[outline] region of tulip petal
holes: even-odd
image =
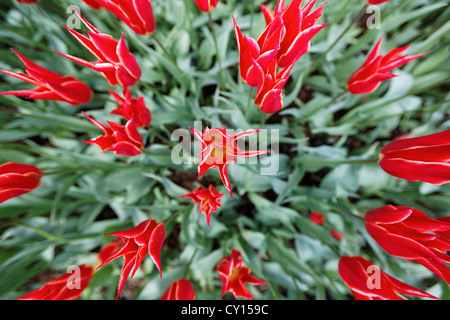
[[[165,228],[163,223],[161,223],[156,226],[152,232],[148,246],[148,252],[150,256],[159,270],[160,276],[162,279],[161,259],[160,255],[161,253],[161,249],[163,245],[165,237]]]
[[[378,162],[380,166],[384,171],[393,176],[410,181],[421,181],[433,184],[442,184],[450,182],[450,163],[430,163],[418,161],[412,161],[401,159],[388,159],[384,158]]]

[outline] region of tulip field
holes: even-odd
[[[0,9],[0,300],[450,300],[450,9],[447,1],[435,0],[129,0],[1,0]]]

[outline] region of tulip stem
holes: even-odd
[[[105,171],[112,170],[116,170],[122,168],[124,168],[124,166],[116,165],[118,166],[104,167],[106,166],[94,167],[76,167],[66,168],[54,171],[46,171],[42,170],[44,175],[48,176],[49,175],[61,174],[78,172],[80,171],[99,170]]]
[[[39,228],[31,226],[26,224],[20,223],[13,223],[14,226],[25,228],[30,230],[44,237],[45,238],[55,242],[62,243],[69,243],[73,241],[77,241],[92,238],[98,237],[98,234],[86,235],[86,236],[70,238],[63,238],[50,233],[43,230]]]
[[[177,63],[175,58],[174,57],[167,49],[163,44],[157,37],[154,32],[151,35],[154,40],[163,51],[167,58],[170,59],[170,60],[179,73],[184,77],[186,77],[185,74],[180,68]]]
[[[223,82],[223,70],[221,58],[220,56],[218,44],[216,35],[212,18],[211,13],[211,11],[208,11],[208,14],[209,24],[213,38],[215,48],[216,52],[216,59],[218,63],[219,67],[219,72],[220,82],[218,83],[222,84]]]
[[[156,95],[158,97],[165,103],[175,109],[179,112],[181,113],[185,113],[184,110],[167,100],[165,96],[157,90],[151,86],[146,83],[142,81],[140,81],[140,84],[146,89],[150,91]]]
[[[276,251],[278,254],[279,262],[281,266],[284,270],[291,278],[298,295],[300,300],[305,300],[305,297],[303,293],[297,284],[297,280],[295,276],[290,269],[288,265],[283,258],[283,253],[279,251],[277,247],[271,237],[268,237],[268,242],[273,251]]]
[[[328,165],[333,166],[337,165],[354,164],[365,164],[376,163],[380,160],[377,158],[373,158],[371,159],[358,159],[352,160],[334,161],[330,161],[316,162],[318,161],[307,163],[309,162],[303,162],[300,164],[307,166],[314,166],[321,165],[326,166]]]
[[[355,22],[356,23],[363,15],[365,11],[366,12],[368,6],[366,3],[346,28],[336,39],[327,49],[319,58],[319,59],[314,62],[310,70],[315,70],[322,61],[326,56],[337,44],[351,28]]]
[[[343,213],[352,217],[360,220],[364,220],[364,217],[358,215],[344,209],[340,208],[339,207],[328,202],[323,201],[313,197],[309,197],[308,200],[310,200],[314,201],[319,204],[322,205],[326,206],[332,209],[333,210]]]
[[[160,47],[164,52],[168,58],[169,57],[175,64],[175,62],[173,58],[171,53],[167,50],[160,40],[156,37],[155,33],[151,33],[152,37],[154,40]]]
[[[245,118],[248,122],[248,119],[250,112],[251,103],[253,95],[253,87],[250,87],[248,100],[245,113]]]
[[[185,268],[184,275],[183,273],[183,278],[186,279],[187,277],[187,275],[190,269],[190,267],[199,249],[199,246],[196,246],[194,251]]]

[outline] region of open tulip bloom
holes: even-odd
[[[42,67],[28,59],[13,49],[12,49],[19,58],[24,63],[26,73],[17,73],[2,69],[0,71],[6,74],[36,86],[36,88],[23,90],[0,92],[0,95],[7,95],[22,96],[29,99],[50,100],[65,102],[72,105],[76,105],[88,103],[91,99],[93,95],[92,90],[84,83],[71,76],[64,76]]]
[[[425,292],[404,283],[387,274],[363,257],[357,256],[345,256],[340,258],[338,268],[339,275],[343,281],[350,289],[356,300],[405,300],[399,294],[421,297],[437,299],[437,298]]]
[[[161,262],[160,252],[165,238],[165,228],[163,223],[158,224],[155,220],[151,219],[142,222],[137,226],[131,229],[105,234],[107,235],[119,237],[123,242],[122,246],[103,261],[104,262],[97,267],[99,268],[116,259],[122,257],[125,259],[121,274],[116,298],[118,298],[127,279],[129,274],[133,277],[144,259],[148,253],[158,269],[161,277],[162,277]]]
[[[243,259],[240,252],[234,249],[233,249],[230,255],[221,259],[218,264],[216,270],[222,282],[222,293],[221,297],[223,297],[226,292],[230,292],[237,298],[241,297],[247,299],[253,299],[252,295],[245,286],[246,282],[253,285],[263,285],[268,283],[259,279],[258,279],[250,274],[251,272],[250,268],[243,266]]]
[[[421,181],[433,184],[442,184],[450,182],[450,130],[445,131],[424,136],[411,138],[402,138],[391,142],[381,149],[379,164],[382,169],[390,175],[410,181]]]
[[[124,125],[122,125],[109,121],[107,121],[110,127],[108,127],[90,117],[83,112],[84,115],[96,126],[106,135],[89,140],[83,140],[85,143],[98,145],[101,149],[101,151],[114,151],[115,155],[134,156],[141,154],[144,147],[143,139],[136,126],[133,118]]]
[[[146,127],[150,125],[151,121],[151,115],[150,110],[146,107],[143,95],[136,99],[132,97],[128,87],[123,90],[124,97],[122,97],[114,91],[109,91],[110,94],[115,98],[119,105],[119,107],[111,111],[112,115],[113,114],[119,115],[123,117],[127,120],[131,120],[133,117],[137,127]]]
[[[41,183],[41,178],[43,174],[41,170],[35,166],[32,165],[9,162],[4,164],[0,165],[0,203],[12,198],[25,194],[39,187]]]
[[[267,153],[267,150],[240,150],[237,140],[253,134],[259,132],[259,130],[249,130],[235,134],[228,133],[224,127],[220,129],[216,128],[210,129],[206,127],[203,133],[196,129],[190,128],[194,134],[195,138],[199,140],[201,144],[201,150],[198,155],[200,155],[201,159],[198,168],[198,174],[200,178],[207,170],[217,167],[222,181],[232,197],[231,183],[228,177],[228,173],[227,169],[228,165],[236,162],[236,157],[244,157],[242,158],[252,157]]]
[[[65,26],[68,31],[87,49],[99,60],[96,62],[92,62],[70,55],[57,52],[61,55],[75,62],[92,69],[102,74],[108,81],[111,86],[119,84],[125,88],[135,85],[141,76],[141,70],[133,54],[128,50],[122,33],[120,40],[116,41],[112,36],[102,33],[86,20],[75,10],[75,12],[90,31],[86,31],[88,38],[73,30]]]
[[[199,205],[199,213],[204,212],[206,216],[207,225],[210,226],[210,220],[212,213],[216,211],[217,209],[221,207],[221,201],[220,203],[221,197],[225,194],[221,194],[212,184],[207,188],[200,186],[195,190],[187,194],[180,197],[181,198],[191,198],[195,203]]]
[[[391,72],[392,70],[405,64],[426,54],[426,53],[409,56],[401,54],[411,46],[406,46],[393,49],[384,55],[380,55],[382,38],[381,36],[377,43],[370,53],[365,61],[360,68],[357,69],[348,80],[347,85],[348,91],[353,94],[364,94],[373,92],[380,86],[382,82],[397,76]]]
[[[387,205],[376,209],[371,210],[365,215],[366,229],[372,238],[384,249],[391,255],[415,261],[427,268],[449,284],[450,282],[450,269],[445,265],[450,263],[450,257],[445,253],[450,251],[450,240],[446,235],[450,230],[450,222],[431,218],[421,211],[411,207]]]

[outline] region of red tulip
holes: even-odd
[[[236,36],[238,45],[240,73],[242,80],[252,87],[257,87],[257,91],[254,103],[260,107],[260,110],[266,113],[272,113],[281,109],[283,105],[282,100],[283,97],[282,90],[284,86],[289,78],[289,73],[294,65],[293,63],[288,67],[278,73],[277,68],[277,54],[280,47],[280,42],[285,33],[285,28],[281,17],[278,15],[266,28],[257,41],[242,34],[235,21],[234,22]]]
[[[11,162],[0,165],[0,203],[12,198],[25,194],[37,188],[41,184],[42,171],[38,168],[32,165],[22,164]]]
[[[448,232],[450,229],[450,222],[430,218],[424,213],[414,208],[409,207],[390,205],[371,210],[365,215],[366,228],[368,232],[375,241],[391,255],[415,261],[427,268],[448,283],[450,283],[450,269],[445,265],[450,263],[450,257],[444,253],[450,250],[450,238],[441,235],[442,232]]]
[[[243,35],[233,16],[233,18],[239,54],[239,60],[240,74],[243,81],[254,87],[258,86],[258,84],[262,84],[265,71],[272,62],[276,60],[276,56],[280,45],[281,38],[284,36],[285,30],[282,19],[278,16],[274,21],[270,23],[257,41],[250,37]]]
[[[150,34],[154,32],[156,25],[153,12],[152,5],[150,0],[94,0],[100,5],[105,8],[121,20],[131,29],[136,33],[142,35]]]
[[[260,110],[265,113],[273,113],[278,111],[283,108],[283,100],[284,95],[282,92],[283,89],[290,76],[290,72],[294,65],[294,63],[277,73],[277,69],[276,60],[272,60],[274,61],[267,67],[265,75],[263,74],[264,70],[260,69],[258,70],[261,76],[259,79],[258,84],[257,91],[254,103],[259,106]]]
[[[90,31],[85,32],[90,36],[88,38],[65,26],[68,31],[85,47],[99,60],[96,62],[90,62],[80,58],[57,52],[57,53],[82,65],[101,73],[108,81],[111,86],[118,84],[125,88],[135,85],[140,78],[141,74],[141,70],[133,54],[128,50],[122,33],[120,40],[116,41],[112,36],[105,34],[99,32],[93,25],[88,22],[75,10],[76,14],[84,23]]]
[[[311,13],[316,0],[312,0],[301,9],[301,0],[294,0],[284,9],[284,0],[279,0],[274,12],[264,5],[261,6],[267,23],[265,30],[256,41],[242,33],[234,20],[236,38],[238,43],[240,74],[243,81],[253,87],[257,87],[257,93],[254,101],[264,113],[274,113],[283,108],[283,97],[282,90],[289,78],[292,69],[297,60],[309,50],[311,40],[325,25],[315,25],[322,13],[323,5]],[[278,72],[278,68],[283,69]]]
[[[348,91],[354,94],[363,94],[373,92],[379,87],[382,82],[397,76],[390,72],[390,71],[403,65],[426,54],[427,53],[409,56],[401,54],[411,46],[406,46],[394,49],[385,55],[380,55],[380,52],[382,37],[381,37],[374,48],[370,53],[365,61],[360,68],[355,71],[349,79],[347,83]]]
[[[391,1],[389,0],[366,0],[369,5],[376,5],[387,2]]]
[[[92,277],[95,273],[95,266],[84,264],[71,269],[62,276],[47,283],[41,287],[15,299],[18,300],[70,300],[78,298],[81,294],[88,286]],[[116,241],[103,247],[98,254],[96,265],[102,263],[107,256],[117,249],[119,243]]]
[[[135,274],[148,252],[160,273],[160,277],[162,277],[160,252],[165,238],[165,228],[163,223],[158,224],[155,220],[147,220],[132,229],[105,234],[107,235],[116,236],[123,240],[123,245],[116,251],[102,262],[98,267],[99,268],[103,267],[106,264],[120,257],[124,257],[125,261],[123,266],[118,288],[116,299],[119,297],[123,287],[131,271],[132,272],[131,277]]]
[[[310,219],[313,223],[318,224],[323,224],[325,223],[324,216],[323,214],[320,214],[317,210],[310,215]]]
[[[151,121],[151,115],[150,110],[146,107],[143,96],[141,96],[136,99],[132,97],[130,92],[127,87],[123,91],[124,97],[122,97],[113,91],[109,91],[112,96],[116,99],[120,106],[120,107],[115,109],[110,113],[122,116],[127,120],[131,120],[134,116],[134,120],[137,127],[145,127],[150,125]]]
[[[161,300],[194,300],[196,295],[196,294],[192,285],[189,280],[184,279],[180,279],[172,282],[172,283],[165,292],[161,298]]]
[[[251,271],[250,268],[243,266],[243,259],[240,252],[233,249],[230,255],[221,259],[218,264],[216,270],[222,282],[222,292],[221,297],[223,297],[225,293],[229,291],[237,298],[241,297],[248,299],[254,298],[244,285],[247,283],[254,285],[258,285],[269,284],[266,282],[258,279],[251,275]]]
[[[310,42],[315,35],[328,24],[319,25],[315,25],[318,19],[321,17],[324,4],[318,7],[315,11],[311,12],[315,4],[316,0],[311,0],[302,8],[302,0],[292,0],[290,4],[284,8],[285,0],[279,0],[274,14],[265,4],[260,6],[264,15],[267,24],[270,24],[276,17],[278,12],[281,16],[285,29],[285,35],[282,39],[280,45],[277,55],[278,59],[277,63],[280,68],[287,67],[299,59],[303,55],[309,51],[310,47]]]
[[[219,1],[220,0],[193,0],[201,11],[208,12],[214,9],[217,5]]]
[[[199,204],[199,213],[204,212],[206,216],[207,225],[210,226],[210,222],[211,214],[217,210],[217,208],[222,207],[220,202],[221,198],[224,194],[219,193],[219,192],[212,184],[207,188],[200,186],[195,190],[187,194],[180,197],[181,198],[190,198],[195,202],[193,203]]]
[[[236,157],[252,157],[269,152],[265,151],[252,150],[246,151],[240,150],[237,144],[237,140],[253,134],[259,132],[259,130],[249,130],[235,134],[228,133],[225,128],[220,129],[216,128],[210,129],[207,127],[203,133],[196,129],[190,128],[194,135],[201,143],[201,149],[202,149],[198,155],[201,155],[201,160],[198,166],[198,173],[199,177],[205,173],[209,169],[217,167],[222,181],[232,197],[231,185],[228,176],[227,168],[229,164],[236,162]]]
[[[96,144],[100,147],[102,151],[114,151],[115,154],[119,154],[127,156],[134,156],[142,153],[141,149],[144,148],[143,138],[138,131],[133,118],[124,125],[121,125],[113,122],[107,121],[110,127],[104,125],[90,117],[83,112],[84,115],[101,130],[106,134],[90,140],[83,140],[83,142],[91,144]]]
[[[90,7],[93,9],[98,10],[102,8],[103,7],[99,4],[98,4],[97,0],[81,0],[85,3]]]
[[[26,73],[16,73],[2,69],[0,71],[8,75],[12,76],[21,80],[37,86],[35,89],[1,92],[0,95],[6,95],[23,96],[31,99],[52,100],[65,102],[73,105],[77,105],[87,103],[91,100],[93,93],[91,89],[84,83],[71,76],[64,76],[44,68],[31,61],[13,49],[12,49],[19,58],[25,65],[25,69]]]
[[[93,266],[85,264],[75,267],[79,269],[73,269],[79,274],[66,273],[62,276],[48,282],[41,287],[26,294],[16,299],[17,300],[70,300],[78,298],[81,294],[88,286],[95,271]],[[76,283],[72,283],[74,279]]]
[[[379,164],[382,169],[390,175],[410,181],[421,181],[434,184],[441,184],[450,182],[450,130],[424,136],[411,138],[404,138],[393,141],[386,145],[380,152],[380,159]]]
[[[330,229],[330,234],[335,238],[340,241],[344,239],[343,235],[341,234],[337,231],[333,229],[331,231]]]
[[[359,256],[346,256],[340,258],[338,269],[339,274],[344,283],[349,287],[356,300],[405,300],[398,294],[438,299],[438,298],[404,283],[387,274],[367,260]]]

